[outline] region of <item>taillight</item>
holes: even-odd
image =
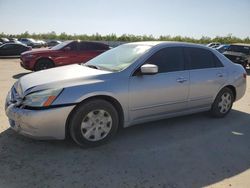
[[[247,76],[247,73],[243,73],[243,76],[246,80]]]

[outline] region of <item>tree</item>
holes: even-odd
[[[183,36],[178,36],[162,35],[157,38],[152,35],[142,35],[124,34],[120,36],[117,36],[117,35],[113,33],[108,35],[102,35],[98,33],[96,33],[92,35],[82,34],[78,34],[70,35],[64,32],[63,32],[58,35],[57,35],[55,31],[50,32],[46,33],[40,33],[38,34],[34,33],[30,34],[27,30],[23,33],[19,34],[11,34],[0,33],[0,37],[13,38],[26,38],[43,39],[48,40],[46,39],[67,40],[74,40],[95,41],[119,41],[124,42],[145,41],[173,41],[190,42],[195,43],[206,44],[212,42],[218,42],[226,44],[236,43],[240,42],[241,43],[246,43],[250,44],[250,36],[243,39],[236,37],[231,34],[229,34],[226,36],[217,36],[213,38],[207,37],[208,36],[203,36],[199,39]]]

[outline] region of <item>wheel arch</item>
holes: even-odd
[[[236,87],[230,84],[226,85],[219,89],[218,93],[215,95],[214,100],[215,100],[220,91],[224,89],[225,88],[226,88],[230,89],[233,93],[234,101],[235,101],[237,96]]]
[[[40,58],[36,59],[34,66],[35,69],[36,64],[41,60],[46,59],[44,60],[49,60],[52,64],[53,62],[54,67],[55,65],[55,64],[52,58],[50,57],[38,57]]]
[[[234,98],[234,102],[237,96],[236,88],[232,85],[228,85],[224,87],[224,88],[228,88],[233,92]],[[222,88],[222,89],[223,89],[223,88]]]
[[[65,138],[70,138],[69,129],[70,121],[72,114],[76,111],[78,107],[84,103],[85,103],[91,100],[98,99],[102,99],[109,102],[114,106],[118,113],[119,119],[119,126],[117,127],[122,128],[124,125],[124,113],[123,109],[121,105],[118,101],[118,100],[111,96],[107,95],[94,95],[96,96],[91,96],[87,98],[84,99],[75,106],[71,111],[67,118],[65,126]]]

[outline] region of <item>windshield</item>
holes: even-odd
[[[68,45],[68,44],[72,42],[73,41],[67,41],[63,42],[51,48],[53,50],[59,50],[63,48]]]
[[[130,65],[143,54],[152,47],[151,45],[133,44],[125,44],[112,49],[104,53],[89,61],[85,64],[82,64],[91,67],[95,67],[97,68],[109,70],[114,72],[116,71],[120,71],[126,68]]]
[[[237,52],[240,52],[245,54],[249,54],[250,52],[250,47],[246,46],[232,45],[228,47],[230,48],[227,49],[227,51]]]

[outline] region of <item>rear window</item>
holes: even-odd
[[[218,60],[218,56],[217,58],[214,54],[212,54],[214,58],[214,62],[216,67],[223,67],[223,65],[219,59]]]

